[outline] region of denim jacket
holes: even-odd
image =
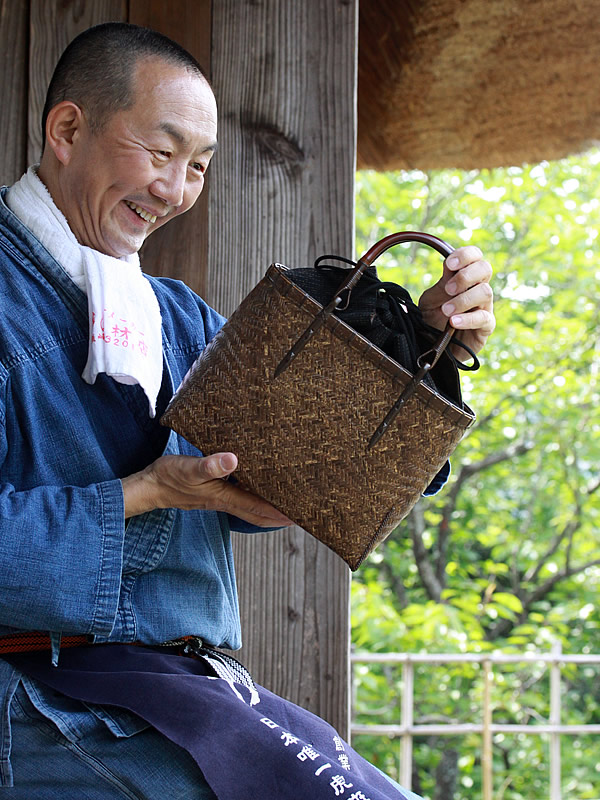
[[[120,384],[103,374],[90,386],[81,377],[88,351],[87,297],[0,198],[0,636],[21,630],[49,630],[57,641],[61,633],[86,634],[94,642],[160,642],[192,633],[215,645],[240,647],[240,625],[230,537],[230,522],[239,530],[252,529],[222,513],[160,509],[125,520],[121,478],[144,468],[162,454],[199,455],[199,451],[158,421],[188,368],[225,321],[179,280],[149,278],[156,294],[163,319],[164,374],[155,419],[149,418],[147,401],[140,387]],[[12,668],[0,658],[0,714],[6,717]]]

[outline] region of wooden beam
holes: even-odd
[[[261,3],[221,0],[213,6],[212,74],[220,115],[219,151],[212,165],[213,192],[209,210],[209,264],[207,300],[221,312],[229,314],[275,260],[290,266],[310,265],[323,252],[353,255],[357,0],[303,0],[265,0]],[[298,528],[289,531],[236,537],[236,556],[245,643],[241,657],[260,683],[328,720],[345,734],[348,722],[349,569],[336,556]]]

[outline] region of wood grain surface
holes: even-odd
[[[18,3],[13,0],[0,0],[0,57],[1,61],[0,86],[0,159],[1,166],[0,185],[9,185],[19,178],[26,168],[27,128],[28,43],[29,39],[28,29],[29,11],[27,3]]]
[[[47,89],[52,73],[61,54],[69,42],[78,34],[92,25],[107,21],[126,21],[126,0],[65,0],[61,3],[57,0],[31,0],[30,5],[29,87],[28,116],[28,145],[27,154],[28,164],[39,161],[41,153],[41,118]]]

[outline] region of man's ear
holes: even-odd
[[[59,162],[66,166],[69,162],[71,157],[73,145],[81,131],[82,126],[86,125],[81,108],[73,102],[65,100],[54,106],[48,114],[46,122],[46,145],[51,148]]]

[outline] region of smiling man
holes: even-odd
[[[158,422],[180,381],[225,320],[179,281],[147,277],[140,269],[138,251],[149,234],[196,203],[217,142],[217,109],[212,89],[196,61],[176,44],[150,30],[112,22],[82,33],[66,49],[51,80],[43,116],[44,144],[42,159],[0,197],[0,786],[15,800],[42,798],[162,798],[166,791],[178,798],[289,800],[298,797],[404,798],[413,797],[368,765],[322,721],[255,686],[243,667],[217,648],[236,649],[242,642],[229,529],[249,532],[291,524],[278,510],[226,479],[238,465],[234,452],[205,456]],[[488,265],[476,248],[461,248],[448,259],[441,280],[424,295],[424,315],[442,325],[450,315],[474,350],[480,349],[494,325]]]
[[[216,147],[217,123],[216,103],[211,88],[201,74],[152,55],[139,57],[133,69],[131,96],[137,99],[116,113],[104,112],[99,120],[95,107],[65,99],[51,106],[45,117],[45,147],[38,175],[69,222],[72,232],[80,243],[117,258],[137,252],[148,235],[171,219],[192,207],[203,188],[205,173]]]

